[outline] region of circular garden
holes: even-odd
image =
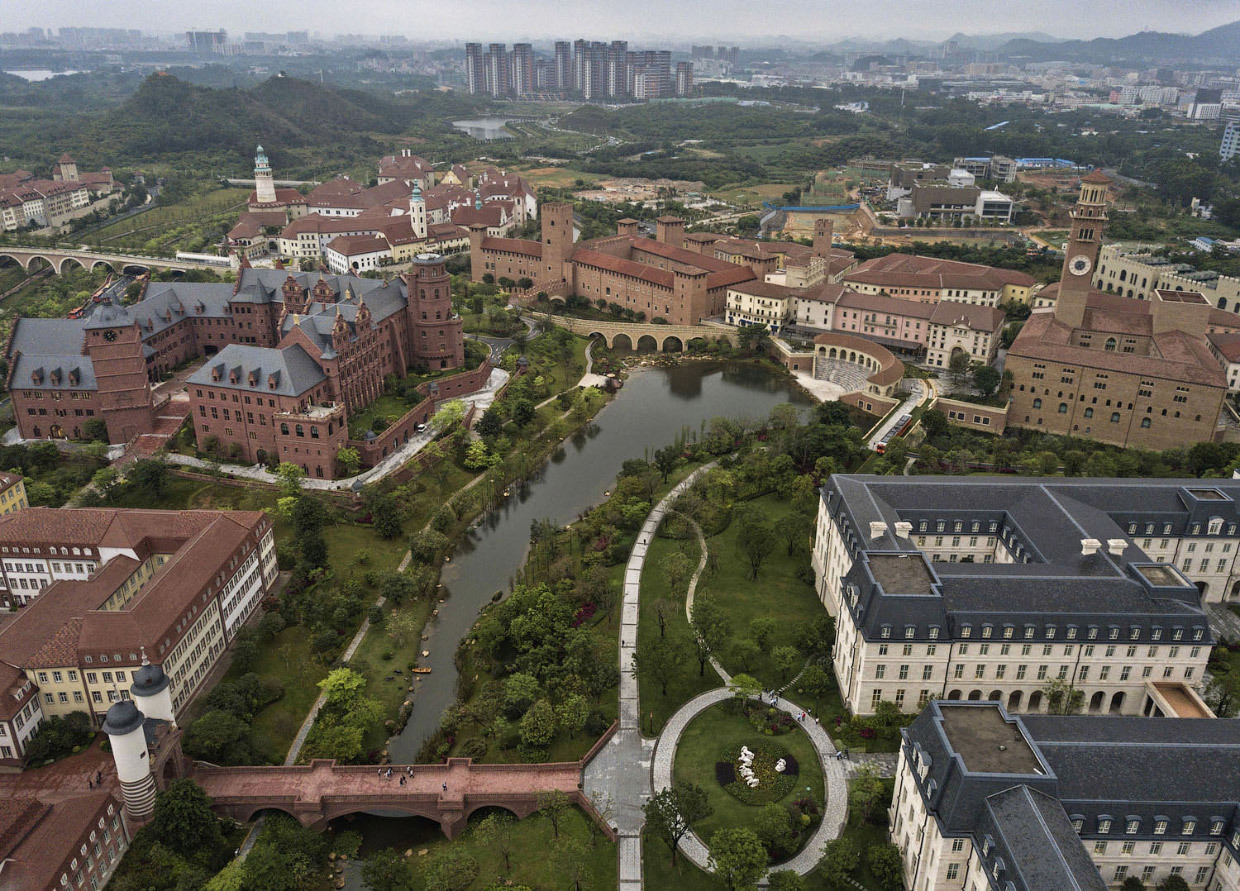
[[[695,832],[706,843],[719,828],[747,828],[753,830],[765,846],[770,863],[778,863],[796,854],[812,834],[821,819],[825,793],[822,768],[812,742],[791,716],[753,700],[743,704],[731,700],[710,707],[690,721],[678,741],[673,768],[673,782],[695,784],[705,791],[712,813],[692,825]]]

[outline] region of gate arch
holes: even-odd
[[[679,337],[675,335],[670,335],[663,340],[661,348],[661,352],[682,352],[686,349],[683,340]]]

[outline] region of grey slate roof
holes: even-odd
[[[903,750],[912,769],[914,785],[945,836],[971,838],[990,878],[998,857],[1003,871],[991,888],[1003,888],[1009,880],[1018,891],[1100,890],[1104,887],[1082,839],[1214,841],[1234,849],[1240,836],[1240,720],[1030,715],[1011,718],[999,703],[932,701],[903,733]],[[1018,773],[987,770],[987,753],[994,753],[993,725],[1000,719],[1011,722],[1018,736],[1008,747],[1031,746],[1036,759],[1020,763]],[[983,740],[970,734],[981,709],[993,712],[991,735]],[[1111,821],[1110,832],[1100,832],[1102,819]],[[1156,833],[1157,821],[1167,821],[1164,833]],[[950,740],[957,739],[965,752],[957,751]],[[1135,821],[1135,832],[1128,832],[1128,821]],[[1183,833],[1190,819],[1193,832]]]
[[[277,349],[231,343],[189,377],[188,384],[222,387],[263,394],[299,396],[325,380],[325,374],[300,345]],[[240,368],[239,380],[235,383],[230,380],[230,371]],[[251,371],[255,373],[256,383],[251,387],[249,380]],[[274,387],[269,386],[269,376],[277,375]],[[213,380],[213,373],[219,375],[219,380]]]
[[[1071,825],[1062,805],[1055,798],[1022,784],[988,797],[982,823],[983,833],[989,832],[996,844],[992,853],[984,858],[988,871],[992,870],[997,858],[1001,860],[1004,868],[999,881],[1008,880],[1026,891],[1104,891],[1107,887]]]
[[[1184,628],[1183,640],[1208,644],[1212,641],[1197,589],[1172,568],[1152,562],[1134,541],[1151,521],[1160,535],[1168,522],[1174,535],[1190,535],[1194,523],[1206,531],[1211,518],[1220,518],[1227,528],[1240,520],[1240,481],[1027,479],[935,477],[903,478],[835,474],[822,490],[826,511],[850,545],[854,563],[842,583],[859,596],[852,612],[867,639],[879,638],[882,625],[915,628],[911,639],[927,639],[931,626],[939,626],[940,638],[957,636],[965,624],[998,626],[1036,624],[1034,639],[1067,638],[1064,628],[1078,626],[1078,639],[1086,639],[1087,625],[1102,630],[1118,625],[1126,641],[1135,626],[1140,641],[1150,640],[1156,627],[1167,641],[1173,628]],[[911,560],[923,561],[916,536],[997,535],[1017,557],[1015,563],[924,563],[932,581],[928,591],[899,590],[872,565],[871,555],[904,554]],[[1103,543],[1098,553],[1083,556],[1081,542],[1090,537]],[[1110,555],[1106,543],[1115,538],[1128,542],[1122,554]],[[911,536],[901,538],[894,530],[897,522],[911,523]],[[870,534],[871,522],[887,523],[887,531],[875,539]],[[1150,566],[1157,567],[1161,580],[1149,578]]]

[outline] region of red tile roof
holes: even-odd
[[[1030,288],[1036,281],[1025,273],[977,264],[898,253],[893,253],[863,263],[845,277],[846,281],[886,287],[897,287],[929,289],[1001,290],[1006,284]]]
[[[671,290],[674,285],[674,274],[670,271],[661,269],[589,249],[579,248],[573,252],[572,259],[574,263],[642,280],[661,288]]]
[[[351,236],[338,236],[329,243],[327,247],[345,256],[354,256],[362,254],[390,251],[389,243],[383,238],[375,235],[353,235]]]
[[[511,253],[542,258],[542,246],[540,242],[531,240],[495,237],[488,236],[483,239],[482,244],[484,250],[506,253]]]
[[[963,325],[971,330],[990,333],[997,332],[1002,326],[1006,317],[1004,312],[999,308],[972,304],[949,300],[943,300],[936,305],[930,319],[930,323],[950,326]]]

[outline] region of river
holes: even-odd
[[[430,639],[420,645],[432,654],[419,663],[434,670],[418,682],[412,714],[406,728],[388,747],[393,763],[412,762],[425,738],[438,727],[440,714],[455,701],[456,677],[454,656],[457,646],[496,591],[508,591],[511,578],[526,557],[532,520],[548,519],[562,527],[605,498],[625,460],[640,457],[671,442],[683,430],[697,432],[703,423],[719,415],[742,419],[764,419],[775,405],[786,401],[809,406],[813,401],[784,377],[762,368],[734,363],[689,362],[676,367],[643,369],[633,374],[613,401],[600,412],[594,423],[562,446],[520,495],[514,495],[463,541],[443,568],[440,613],[426,629]],[[361,815],[350,820],[337,821],[338,828],[360,830],[364,836],[363,855],[385,847],[409,848],[434,838],[438,827],[420,819]],[[351,869],[349,888],[361,888],[360,881]]]
[[[489,141],[513,138],[513,134],[504,127],[509,122],[520,119],[515,118],[494,116],[488,116],[474,119],[452,121],[453,127],[466,133],[476,139],[482,141]]]

